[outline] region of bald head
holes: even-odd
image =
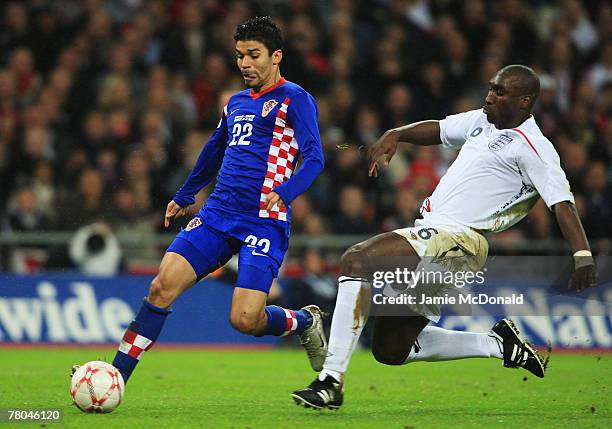
[[[533,106],[540,92],[540,81],[538,76],[532,68],[522,65],[509,65],[498,71],[497,75],[504,80],[509,91],[510,91],[516,95],[531,95],[531,101],[530,106]]]
[[[539,78],[531,68],[521,65],[509,65],[498,71],[489,83],[489,88],[483,108],[489,122],[493,124],[499,129],[511,128],[519,125],[530,117],[532,109],[539,94],[540,88]]]

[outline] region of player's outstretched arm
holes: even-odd
[[[591,253],[589,244],[575,206],[567,201],[556,203],[553,207],[557,221],[559,225],[563,235],[570,245],[574,258],[575,266],[575,270],[568,284],[568,288],[575,289],[578,293],[588,288],[597,286],[597,273],[595,264]]]
[[[393,129],[387,130],[369,150],[369,176],[377,177],[379,162],[382,162],[384,166],[387,166],[397,150],[398,143],[403,142],[424,146],[441,144],[439,120],[429,120],[414,123]]]

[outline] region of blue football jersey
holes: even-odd
[[[314,98],[297,84],[281,79],[278,83],[264,91],[256,93],[251,90],[244,90],[232,96],[224,109],[219,125],[203,149],[193,170],[185,183],[172,199],[183,207],[193,203],[195,194],[213,179],[218,170],[216,187],[200,211],[200,215],[213,227],[243,240],[248,232],[277,234],[282,233],[288,239],[290,216],[290,204],[297,196],[306,191],[324,167],[324,159],[317,121],[318,112]],[[286,205],[282,209],[276,205],[269,211],[265,208],[266,196],[272,191],[276,192]],[[301,155],[302,163],[296,172],[297,162]]]

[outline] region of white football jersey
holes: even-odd
[[[523,219],[541,195],[548,207],[563,201],[575,202],[568,182],[560,164],[560,159],[552,144],[541,132],[532,116],[516,128],[499,130],[493,124],[489,123],[483,109],[448,116],[439,122],[441,143],[446,147],[460,149],[458,156],[441,179],[431,196],[422,203],[421,212],[424,219],[433,224],[466,226],[481,232],[497,232],[505,230]]]

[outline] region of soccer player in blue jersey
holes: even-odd
[[[230,323],[238,331],[255,336],[299,334],[314,370],[321,371],[327,348],[319,307],[312,305],[296,311],[266,304],[267,296],[288,247],[290,231],[290,204],[297,196],[306,191],[325,166],[317,121],[317,106],[312,96],[297,84],[285,80],[281,75],[279,66],[283,57],[281,32],[269,17],[255,17],[239,25],[234,35],[237,64],[248,88],[233,95],[224,108],[217,129],[204,147],[189,177],[166,207],[165,226],[173,219],[187,214],[196,194],[216,176],[217,180],[215,189],[199,212],[177,236],[167,250],[139,312],[126,331],[113,362],[127,382],[143,353],[155,343],[176,298],[199,280],[226,263],[235,254],[239,255],[238,276],[231,305]],[[296,166],[301,155],[302,163],[296,172]]]

